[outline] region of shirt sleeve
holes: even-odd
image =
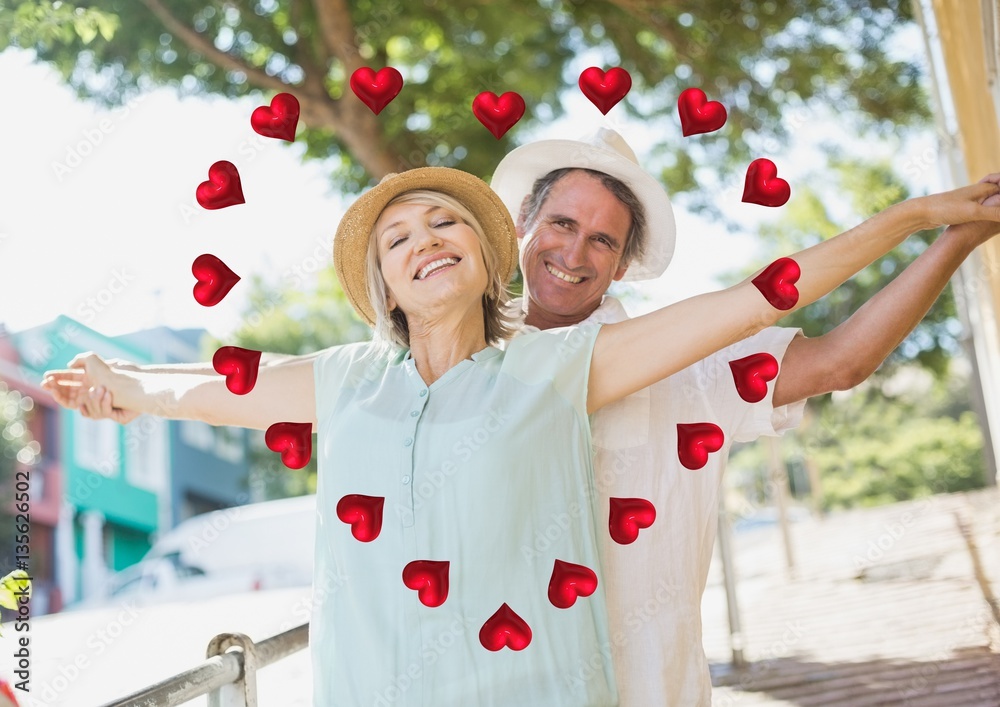
[[[586,419],[589,375],[594,346],[601,326],[600,322],[523,334],[511,340],[507,348],[504,365],[506,372],[527,383],[536,383],[551,381],[561,396],[572,403],[575,409]]]
[[[328,349],[314,359],[313,369],[315,390],[317,422],[320,428],[332,413],[340,390],[359,375],[359,366],[363,366],[363,357],[368,346],[363,341],[361,345],[355,344],[335,346]],[[362,369],[360,375],[365,374]]]
[[[777,436],[800,425],[805,405],[805,400],[778,407],[773,407],[774,380],[767,382],[765,397],[757,402],[748,402],[739,395],[730,362],[759,353],[767,353],[774,357],[780,370],[786,350],[793,338],[802,333],[800,328],[769,327],[746,339],[724,349],[696,364],[702,369],[697,373],[701,378],[713,381],[713,404],[733,442],[750,442],[761,436]]]

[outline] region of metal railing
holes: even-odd
[[[212,638],[207,649],[207,660],[200,665],[114,701],[105,704],[100,707],[172,707],[209,694],[209,707],[257,707],[256,674],[259,670],[308,646],[308,624],[304,624],[256,643],[241,633],[223,633]]]

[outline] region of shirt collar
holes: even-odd
[[[600,323],[605,324],[616,323],[628,319],[628,315],[620,301],[616,298],[608,295],[604,295],[600,304],[593,313],[578,324]],[[525,324],[526,311],[524,309],[524,297],[518,297],[511,301],[511,314],[515,319],[518,330],[514,335],[540,331],[537,327]]]

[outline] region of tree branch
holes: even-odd
[[[356,48],[354,23],[349,8],[343,0],[312,0],[317,21],[324,44],[330,56],[337,59],[343,63],[348,74],[361,66],[360,57]]]
[[[220,67],[244,73],[252,84],[260,88],[281,91],[286,91],[290,87],[279,78],[272,76],[217,48],[203,36],[177,19],[159,0],[140,0],[143,4],[159,19],[170,33],[178,37],[192,50],[204,55]]]

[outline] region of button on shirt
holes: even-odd
[[[314,661],[314,703],[323,707],[370,705],[580,706],[617,705],[597,537],[608,521],[597,512],[586,398],[591,355],[600,324],[521,336],[504,351],[489,347],[456,365],[428,388],[406,351],[373,360],[365,343],[335,347],[314,361],[318,428],[318,515],[315,587],[331,587],[316,593],[309,637]],[[559,609],[547,596],[557,560],[591,569],[599,576],[597,590]],[[403,580],[404,567],[414,562],[448,563],[445,603],[431,608]],[[525,648],[488,650],[479,635],[487,623],[493,637],[513,632],[515,641],[528,638],[522,624],[507,624],[507,607],[531,632]],[[381,521],[374,522],[373,504],[380,500]]]
[[[607,533],[599,535],[612,634],[611,646],[621,707],[706,707],[711,704],[711,680],[702,642],[701,605],[715,542],[721,480],[732,444],[780,434],[800,424],[805,401],[774,408],[772,380],[763,399],[752,404],[739,397],[729,363],[756,353],[770,353],[780,364],[789,343],[800,329],[772,327],[720,351],[643,390],[598,410],[591,418],[600,511],[606,514],[610,498],[643,498],[655,506],[656,520],[628,545],[617,544]],[[704,422],[715,424],[724,432],[724,445],[699,469],[684,468],[678,460],[678,425]],[[629,318],[618,300],[605,296],[600,307],[580,326],[614,323]],[[534,327],[522,326],[522,335],[538,330]],[[514,311],[524,319],[519,300]]]

